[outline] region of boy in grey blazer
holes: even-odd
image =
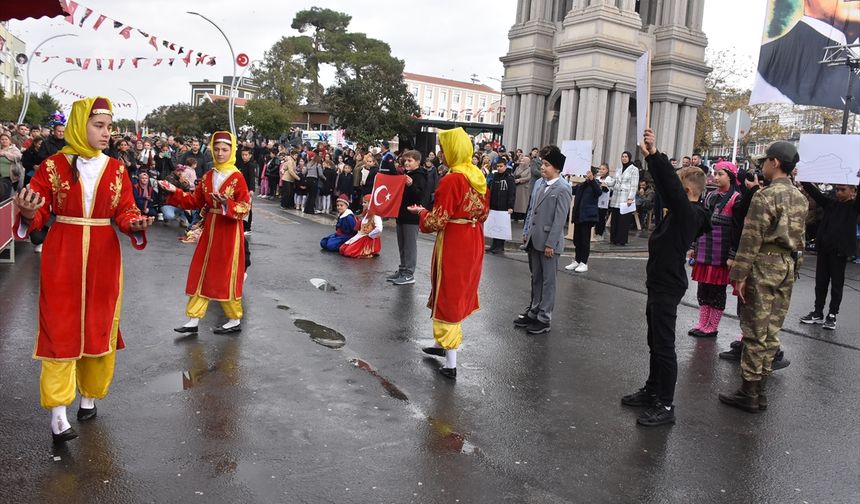
[[[528,254],[531,277],[531,301],[528,309],[513,322],[516,327],[526,328],[528,334],[542,334],[550,331],[551,317],[555,302],[556,280],[559,255],[564,251],[564,228],[567,220],[572,197],[571,186],[560,176],[566,159],[557,146],[551,145],[543,148],[541,152],[541,179],[536,182],[532,192],[523,232],[523,240]]]

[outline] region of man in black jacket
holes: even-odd
[[[403,176],[407,177],[396,226],[396,231],[400,260],[400,264],[397,272],[385,279],[395,285],[415,284],[414,273],[417,260],[417,240],[419,229],[419,216],[408,211],[409,206],[422,204],[427,183],[427,173],[420,168],[421,155],[418,151],[410,150],[403,154],[404,165],[406,172]]]
[[[206,172],[213,167],[213,162],[210,153],[202,150],[200,140],[194,139],[191,142],[191,149],[189,150],[182,156],[180,164],[187,165],[187,161],[189,158],[193,158],[197,160],[196,174],[198,179],[201,179]]]
[[[490,211],[503,211],[512,214],[516,195],[516,183],[512,173],[508,169],[505,158],[500,158],[496,163],[496,171],[492,177],[492,181],[490,185]],[[486,250],[493,254],[500,253],[504,253],[505,240],[497,238],[493,238],[491,247]]]
[[[856,255],[856,229],[860,207],[860,198],[856,198],[857,188],[849,185],[834,185],[835,199],[824,195],[816,185],[804,182],[802,185],[807,194],[823,209],[824,214],[817,231],[816,242],[816,273],[814,310],[799,320],[805,324],[823,324],[823,329],[836,330],[836,317],[839,311],[843,293],[846,265],[848,258]],[[832,284],[829,313],[825,319],[823,313],[828,287]]]
[[[645,158],[657,191],[669,212],[649,238],[649,255],[646,268],[646,287],[648,292],[646,316],[648,326],[647,340],[650,352],[649,375],[644,387],[632,394],[622,397],[622,405],[647,408],[638,416],[637,423],[644,426],[657,426],[675,422],[673,399],[677,375],[677,358],[675,350],[675,330],[678,306],[688,287],[684,259],[690,244],[699,236],[709,230],[709,215],[699,202],[705,187],[705,177],[701,169],[691,167],[675,172],[666,155],[657,151],[655,133],[647,128],[640,149]]]
[[[256,162],[251,159],[252,155],[251,149],[246,147],[241,149],[240,159],[236,163],[236,167],[240,170],[247,185],[250,196],[253,198],[255,187],[256,174],[258,171],[258,166]],[[251,234],[252,213],[251,209],[248,213],[247,220],[243,221],[244,231],[246,235]]]
[[[45,139],[41,146],[39,154],[44,159],[59,152],[66,144],[64,137],[65,127],[63,124],[56,124],[53,128],[50,136]]]

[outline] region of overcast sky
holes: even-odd
[[[325,7],[351,14],[350,29],[387,42],[396,57],[403,59],[409,72],[466,80],[474,73],[487,85],[498,88],[500,84],[488,77],[501,77],[504,68],[498,59],[508,51],[507,33],[515,18],[516,0],[439,0],[407,3],[376,0],[325,1],[283,0],[151,0],[144,2],[119,2],[112,0],[84,0],[74,16],[78,22],[87,6],[95,12],[82,28],[70,25],[61,18],[10,22],[10,29],[27,43],[28,52],[48,36],[64,33],[78,34],[48,42],[39,50],[42,54],[74,57],[107,58],[147,57],[138,70],[127,68],[114,72],[90,70],[63,74],[54,83],[85,95],[105,95],[118,102],[133,102],[121,89],[129,90],[140,103],[140,118],[159,105],[190,101],[190,81],[219,80],[233,71],[227,46],[216,29],[200,18],[185,13],[190,10],[200,12],[219,24],[231,40],[235,51],[257,59],[282,36],[295,34],[289,25],[296,12],[313,6]],[[708,37],[711,50],[730,49],[754,66],[757,59],[765,13],[766,0],[706,0],[704,30]],[[217,66],[185,66],[177,61],[173,66],[150,67],[154,58],[177,56],[160,45],[161,38],[216,56]],[[37,58],[30,67],[34,91],[40,92],[54,75],[73,66],[56,59],[44,64]],[[137,32],[125,41],[107,21],[97,32],[91,27],[99,13],[159,37],[158,52]],[[132,109],[117,109],[117,117],[135,118]],[[73,98],[54,93],[66,104]]]

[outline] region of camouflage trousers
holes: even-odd
[[[764,376],[769,376],[772,371],[772,361],[780,346],[778,335],[788,311],[793,285],[795,281],[795,266],[794,261],[789,254],[762,254],[755,260],[746,285],[746,303],[742,303],[738,299],[738,312],[743,339],[743,348],[740,365],[742,378],[746,381],[758,381]]]

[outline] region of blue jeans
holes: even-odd
[[[169,221],[175,219],[181,220],[183,219],[187,220],[187,217],[185,211],[179,208],[173,206],[167,205],[161,206],[161,211],[163,215],[165,221]]]

